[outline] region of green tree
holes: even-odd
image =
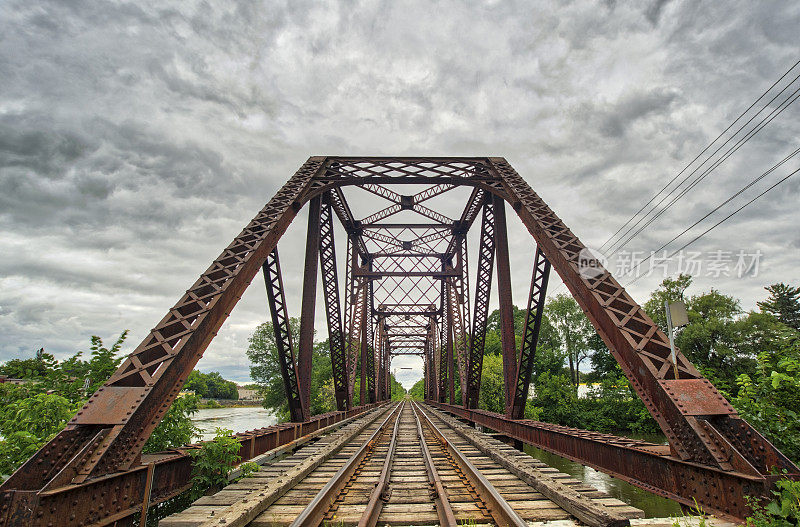
[[[193,391],[198,396],[204,398],[209,397],[209,388],[204,374],[197,370],[193,370],[188,376],[185,384],[184,385],[184,390]]]
[[[93,393],[118,369],[123,357],[118,355],[124,342],[129,334],[129,330],[124,330],[110,348],[105,348],[102,338],[93,335],[90,339],[91,344],[90,349],[91,358],[87,365],[87,376],[90,381],[89,392]]]
[[[396,379],[393,373],[390,373],[390,382],[391,400],[395,401],[403,399],[406,395],[406,391],[403,387]]]
[[[575,392],[580,381],[580,366],[591,354],[592,350],[589,345],[589,339],[594,330],[578,304],[570,295],[560,294],[548,301],[545,307],[545,311],[549,320],[558,336],[564,354],[567,360],[569,368],[570,381]]]
[[[76,405],[60,395],[40,393],[30,397],[18,399],[3,409],[3,417],[0,426],[0,434],[6,436],[15,432],[27,432],[39,438],[48,438],[62,429],[64,425],[77,411]]]
[[[479,408],[498,413],[505,413],[505,386],[503,374],[503,364],[502,355],[499,354],[485,355],[483,359],[481,378],[481,385],[479,395]]]
[[[29,457],[60,431],[77,410],[76,405],[67,399],[58,395],[41,393],[34,394],[26,387],[0,384],[0,400],[4,403],[0,408],[0,434],[3,438],[0,442],[0,475],[10,474]]]
[[[765,288],[770,294],[768,298],[762,302],[758,302],[758,306],[763,312],[771,314],[784,324],[796,330],[800,330],[800,287],[793,287],[783,283],[776,283]]]
[[[738,300],[712,289],[710,292],[692,297],[687,301],[689,324],[676,335],[676,344],[693,364],[718,387],[730,393],[736,393],[735,379],[738,375],[752,370],[755,358],[746,352],[750,347],[745,344],[750,335],[745,330],[749,324],[745,319]]]
[[[211,372],[204,375],[206,384],[208,388],[208,397],[215,399],[227,399],[238,400],[238,389],[236,383],[224,379],[219,372]]]
[[[685,301],[684,293],[690,286],[692,282],[692,277],[687,274],[680,274],[675,278],[665,278],[643,306],[643,308],[648,315],[663,331],[667,332],[667,325],[665,309],[665,302]]]
[[[538,376],[535,382],[535,396],[532,404],[537,408],[541,409],[539,418],[544,421],[552,423],[575,427],[582,427],[583,421],[579,407],[577,393],[572,385],[570,378],[565,375],[555,375],[545,372]]]
[[[743,417],[762,433],[785,454],[796,462],[800,462],[800,337],[795,333],[787,337],[784,348],[762,351],[757,358],[757,365],[752,373],[744,373],[739,375],[736,381],[740,388],[737,396],[730,401]]]
[[[288,405],[282,376],[280,370],[272,323],[264,323],[259,325],[249,339],[249,346],[246,353],[251,362],[250,373],[253,380],[259,385],[264,407],[272,410],[281,422],[289,419]],[[329,346],[328,341],[314,343],[312,354],[311,391],[311,415],[331,411],[336,408],[333,385]],[[293,342],[297,342],[299,333],[299,319],[290,318],[290,327]]]
[[[21,359],[12,359],[1,365],[0,366],[0,375],[5,376],[10,378],[35,380],[44,378],[48,376],[56,363],[54,358],[51,354],[44,353],[42,348],[37,358]]]
[[[425,382],[424,377],[415,383],[412,387],[408,392],[411,397],[416,400],[424,400],[424,388]]]

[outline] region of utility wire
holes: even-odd
[[[786,109],[800,97],[800,88],[798,88],[785,99],[778,106],[743,137],[741,138],[716,161],[710,166],[704,170],[701,174],[635,232],[613,250],[610,256],[617,253],[618,251],[647,228],[651,224],[668,210],[678,201],[702,181],[715,169],[719,166]],[[636,223],[637,225],[648,216],[647,215]],[[679,186],[683,184],[686,179],[683,180]],[[649,215],[655,208],[647,213]]]
[[[649,205],[653,202],[679,177],[696,161],[707,151],[727,132],[777,85],[795,68],[800,64],[800,60],[798,60],[760,96],[746,109],[724,130],[710,143],[689,163],[677,174],[630,218],[610,237],[603,243],[599,249],[601,250],[615,237]],[[788,84],[790,85],[793,83],[797,77]]]
[[[785,99],[769,114],[765,117],[719,159],[707,169],[694,181],[666,206],[662,209],[643,226],[619,246],[616,241],[612,247],[617,246],[611,257],[665,212],[710,173],[713,169],[717,167],[748,141],[800,97],[798,88]],[[629,219],[610,237],[601,245],[600,251],[647,207],[651,204],[677,179],[753,108],[776,86],[800,64],[799,59],[766,90],[691,161]],[[739,128],[734,134],[721,145],[667,194],[667,198],[682,186],[681,185],[732,140],[749,124],[796,81],[800,76],[797,75],[755,114],[743,124]],[[785,162],[788,158],[774,167],[698,221],[701,221],[733,199],[756,182]],[[649,211],[624,233],[622,237],[626,236],[656,209],[654,205]],[[552,293],[556,293],[565,287],[563,283]],[[696,223],[677,236],[679,237],[696,225]],[[666,246],[678,238],[673,238]]]
[[[634,272],[642,265],[651,259],[655,254],[664,249],[672,243],[684,235],[703,221],[729,203],[748,189],[776,170],[800,152],[799,147],[776,164],[739,190],[684,230],[675,236],[656,250],[651,252],[649,256],[639,262],[626,274],[630,274]]]
[[[742,210],[773,189],[787,180],[794,175],[800,172],[800,168],[798,168],[781,179],[771,186],[760,193],[727,216],[716,223],[705,231],[688,242],[668,256],[667,259],[671,259],[671,258],[691,245]],[[639,280],[642,276],[640,275],[624,286],[627,287]]]

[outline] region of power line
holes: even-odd
[[[619,241],[644,221],[656,208],[656,204],[631,227],[625,231],[620,239],[612,245],[610,258],[663,214],[720,165],[800,97],[798,88],[784,99],[780,104],[762,119],[719,158],[666,205],[661,209],[633,234],[619,245]],[[600,246],[601,250],[642,212],[646,208],[650,205],[677,179],[768,94],[774,88],[800,64],[799,59],[692,160],[630,218],[610,237]],[[676,185],[667,195],[668,197],[675,193],[686,181],[710,160],[795,82],[800,76],[797,75],[743,124],[732,135]],[[787,158],[752,182],[672,240],[666,243],[662,248],[681,236],[711,214],[730,201],[785,162]],[[564,286],[563,282],[552,294],[558,293]]]
[[[740,195],[748,189],[776,170],[800,152],[800,148],[798,148],[784,158],[769,169],[753,180],[728,198],[695,222],[657,249],[651,252],[649,256],[639,262],[631,269],[629,274],[634,272],[642,265],[651,259],[654,254],[662,250],[681,237],[724,206]]]
[[[797,88],[769,114],[742,138],[729,149],[721,157],[705,170],[692,182],[668,203],[665,207],[661,209],[634,233],[623,242],[615,247],[611,255],[617,252],[667,211],[678,201],[702,181],[715,169],[719,166],[766,126],[800,97],[800,88]],[[653,209],[637,223],[637,225],[649,215],[654,209]],[[678,186],[682,185],[685,179]],[[673,192],[679,188],[676,187]]]
[[[798,60],[778,79],[765,91],[746,109],[724,130],[710,143],[690,162],[677,174],[630,218],[610,237],[598,248],[601,250],[639,214],[659,196],[696,161],[708,150],[728,131],[778,84],[796,67],[800,64],[800,60]],[[791,85],[797,78],[796,76],[787,86]],[[763,109],[755,114],[758,115]]]
[[[742,210],[773,189],[787,180],[794,175],[800,172],[800,167],[784,177],[768,188],[747,202],[743,205],[696,237],[668,256],[667,259],[671,259],[671,258],[691,245]],[[624,286],[627,287],[639,280],[642,276],[640,275]]]

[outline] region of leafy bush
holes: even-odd
[[[232,469],[240,460],[239,452],[241,447],[240,443],[232,434],[231,430],[217,427],[215,438],[211,441],[204,443],[201,448],[190,452],[194,460],[192,475],[193,486],[196,494],[207,492],[213,493],[228,484],[228,477]]]
[[[750,505],[754,512],[747,520],[747,527],[793,527],[800,526],[800,481],[795,481],[784,479],[776,482],[777,491],[773,491],[775,498],[765,506],[760,504],[757,500],[750,499]]]
[[[157,452],[185,445],[191,443],[195,436],[199,436],[199,429],[193,424],[191,417],[198,409],[199,397],[192,395],[186,395],[175,400],[167,413],[148,439],[143,449],[143,453]]]
[[[800,337],[794,336],[785,349],[778,352],[765,351],[758,355],[756,371],[752,375],[742,374],[736,379],[739,386],[738,395],[731,402],[740,414],[786,455],[797,463],[800,459]]]

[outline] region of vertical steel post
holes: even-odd
[[[448,342],[452,343],[449,337],[450,331],[446,306],[447,306],[447,294],[448,285],[446,280],[442,280],[442,304],[441,327],[439,333],[440,337],[436,353],[439,358],[438,387],[438,395],[437,400],[440,402],[446,402],[448,390]]]
[[[377,398],[376,371],[374,337],[374,319],[373,315],[374,309],[374,295],[373,282],[370,280],[368,287],[368,295],[367,304],[368,314],[365,319],[366,339],[368,345],[367,354],[367,385],[369,401],[371,403],[376,402]]]
[[[526,405],[538,338],[544,309],[546,293],[550,270],[550,264],[538,246],[537,246],[534,262],[529,298],[518,363],[515,390],[512,409],[510,415],[511,419],[523,419]]]
[[[391,374],[390,370],[391,356],[390,354],[391,350],[388,339],[388,334],[385,338],[384,370],[385,371],[384,378],[384,400],[391,400]]]
[[[298,379],[301,399],[304,407],[310,408],[310,381],[313,347],[315,308],[319,251],[321,198],[318,196],[311,199],[309,206],[309,214],[306,246],[304,276],[300,323],[300,330],[298,350]]]
[[[510,415],[514,397],[517,371],[516,350],[510,270],[507,229],[505,211],[505,203],[502,198],[492,195],[495,226],[495,248],[497,263],[497,282],[499,302],[500,328],[503,362],[504,395],[506,415]]]

